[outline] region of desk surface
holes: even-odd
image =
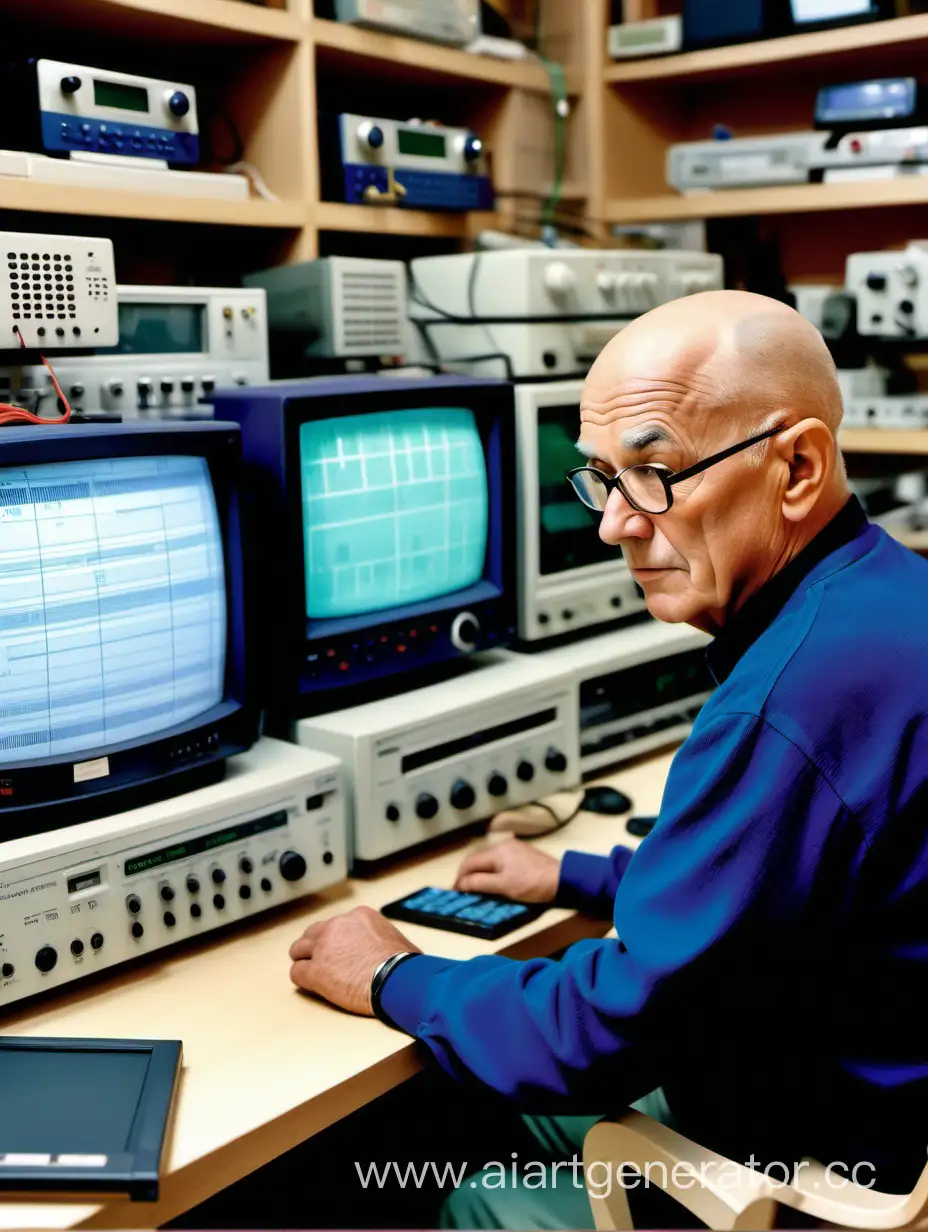
[[[417,1042],[375,1020],[347,1014],[296,990],[289,979],[288,949],[307,923],[365,903],[375,908],[427,884],[451,885],[466,849],[486,840],[471,838],[361,881],[356,879],[216,938],[181,945],[12,1011],[1,1020],[5,1035],[182,1039],[184,1068],[158,1203],[123,1201],[0,1201],[0,1228],[154,1228],[173,1218],[409,1078],[423,1067],[424,1051]],[[407,924],[399,927],[425,952],[461,959],[493,951],[518,958],[546,955],[583,937],[604,935],[609,924],[553,908],[531,924],[493,943]],[[567,827],[533,842],[556,856],[571,848],[605,853],[618,843],[635,846],[621,819],[581,813]],[[602,779],[626,791],[639,815],[657,813],[673,749],[636,762]]]

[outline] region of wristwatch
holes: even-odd
[[[372,978],[370,992],[372,1009],[376,1017],[385,1024],[395,1029],[400,1029],[397,1025],[384,1011],[381,1004],[382,991],[388,977],[397,966],[407,959],[418,956],[413,952],[400,951],[389,957],[380,964],[375,971]]]

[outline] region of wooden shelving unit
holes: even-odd
[[[928,429],[846,428],[839,433],[838,444],[844,453],[862,453],[888,455],[911,455],[928,454]]]
[[[640,198],[613,199],[606,202],[605,217],[611,224],[647,221],[659,222],[760,215],[795,214],[856,210],[879,207],[928,204],[928,175],[888,180],[721,190],[684,195],[671,193]]]
[[[549,90],[549,76],[542,66],[532,62],[506,60],[474,55],[458,49],[430,46],[426,52],[421,42],[326,20],[315,20],[312,24],[312,35],[321,63],[344,63],[356,67],[373,64],[379,72],[387,70],[390,75],[421,81],[480,83],[503,88],[516,88],[545,92]]]
[[[873,23],[701,51],[611,64],[606,71],[606,81],[613,85],[637,83],[696,83],[776,74],[787,67],[791,74],[823,70],[844,72],[860,68],[865,71],[872,62],[888,63],[898,53],[912,61],[928,53],[928,15],[922,14]]]
[[[308,224],[309,210],[305,203],[293,201],[268,201],[257,199],[237,201],[174,196],[82,187],[73,187],[0,177],[0,209],[29,211],[52,214],[62,212],[63,191],[66,195],[67,214],[119,219],[144,219],[153,221],[270,228],[300,228]]]
[[[459,214],[358,206],[324,198],[320,168],[319,110],[345,110],[356,100],[377,98],[384,110],[368,114],[424,114],[475,127],[504,180],[522,151],[512,100],[526,98],[549,119],[551,84],[547,69],[535,58],[504,60],[315,18],[312,0],[271,0],[264,5],[241,0],[0,0],[0,20],[6,21],[5,34],[26,33],[25,42],[42,47],[46,31],[52,31],[58,49],[41,53],[65,59],[80,39],[90,38],[99,61],[85,58],[79,62],[119,67],[139,61],[139,46],[146,47],[144,72],[208,85],[211,97],[200,111],[218,132],[217,149],[228,150],[232,141],[223,128],[224,113],[241,138],[243,160],[258,172],[271,197],[254,192],[246,202],[51,185],[30,180],[0,179],[0,210],[48,216],[35,225],[53,227],[55,219],[100,219],[100,234],[107,234],[107,221],[194,225],[202,242],[206,227],[218,227],[217,244],[225,228],[246,228],[255,240],[238,247],[232,261],[301,260],[319,254],[321,233],[350,247],[353,237],[384,236],[386,243],[419,239],[458,245],[471,239],[476,228],[499,223],[501,214]],[[562,7],[568,16],[549,22],[567,49],[576,19],[562,0],[541,0],[552,12]],[[550,191],[551,167],[543,165],[531,190],[540,202]],[[577,63],[567,66],[567,87],[578,99],[585,81]],[[586,185],[574,175],[568,187],[571,200],[584,197]],[[524,172],[510,178],[524,189]]]
[[[465,214],[430,212],[394,207],[382,207],[322,202],[313,210],[313,221],[318,229],[331,231],[430,238],[467,239],[482,227],[495,225],[497,215],[477,212]]]

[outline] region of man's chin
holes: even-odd
[[[666,570],[650,574],[644,573],[636,573],[636,579],[643,590],[648,611],[656,619],[668,623],[687,622],[699,606],[696,595],[687,583],[689,577],[681,570]]]

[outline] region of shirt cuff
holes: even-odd
[[[425,1003],[432,979],[462,961],[427,955],[415,955],[395,967],[389,974],[381,989],[380,996],[381,1007],[397,1028],[415,1037],[423,1017]]]
[[[555,906],[580,910],[602,905],[602,899],[609,897],[610,881],[620,877],[633,853],[632,849],[627,849],[627,857],[623,862],[620,856],[617,862],[614,853],[612,857],[602,856],[580,851],[567,851],[562,858]],[[622,864],[621,868],[616,867],[617,863]]]

